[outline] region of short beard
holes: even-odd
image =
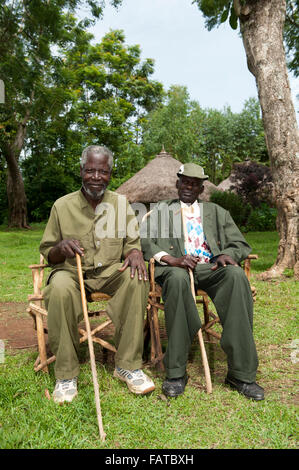
[[[82,182],[82,186],[84,190],[92,200],[97,201],[101,199],[106,189],[106,187],[104,188],[100,191],[91,191],[90,189],[86,188],[84,184]]]

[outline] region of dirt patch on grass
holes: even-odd
[[[25,302],[0,302],[0,320],[1,320],[12,317],[29,317],[28,313],[26,311],[27,307],[28,309],[28,304]]]
[[[35,331],[33,327],[33,320],[26,311],[28,305],[25,303],[9,302],[0,303],[0,339],[5,341],[6,347],[14,349],[21,349],[25,348],[36,347],[37,343]]]
[[[0,303],[0,339],[4,340],[6,347],[13,349],[25,349],[37,347],[36,330],[35,332],[33,318],[25,311],[28,307],[28,303],[9,302]],[[104,331],[96,334],[99,337],[109,341],[114,335],[114,327],[111,323]],[[84,328],[84,322],[80,322],[79,326]],[[95,320],[91,318],[91,325],[94,325]],[[93,317],[98,319],[99,322],[99,317]]]

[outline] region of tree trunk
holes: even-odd
[[[7,159],[9,169],[7,179],[7,192],[9,212],[9,217],[8,226],[11,227],[25,228],[29,228],[27,220],[27,200],[25,192],[23,180],[15,157],[12,153]],[[8,163],[8,159],[11,161]],[[11,169],[13,166],[13,170]]]
[[[19,124],[15,139],[12,144],[7,144],[4,148],[4,155],[6,159],[8,168],[7,187],[7,192],[9,211],[9,218],[8,225],[11,227],[30,228],[27,221],[27,200],[24,187],[24,184],[18,161],[21,150],[23,148],[26,131],[26,124],[29,117],[29,112],[27,112],[23,122]]]
[[[19,168],[18,161],[11,148],[9,148],[5,155],[8,166],[7,187],[7,192],[9,212],[9,219],[8,223],[9,227],[29,228],[27,220],[27,200],[25,192],[24,185],[21,173]]]
[[[299,137],[294,107],[291,96],[283,43],[283,29],[285,17],[286,0],[249,0],[239,13],[242,36],[247,58],[248,68],[255,77],[260,101],[267,146],[269,154],[278,214],[277,219],[277,228],[280,238],[277,260],[271,268],[261,275],[262,280],[280,276],[286,268],[294,268],[295,277],[299,278],[299,169],[298,165]]]

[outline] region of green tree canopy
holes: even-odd
[[[213,109],[203,109],[197,102],[190,100],[186,87],[173,86],[169,90],[163,103],[159,107],[149,114],[143,125],[143,144],[145,155],[150,156],[158,154],[162,146],[181,162],[195,161],[204,166],[213,182],[218,183],[230,174],[233,163],[247,159],[259,161],[267,161],[267,153],[259,104],[257,100],[252,98],[245,102],[243,110],[239,113],[233,113],[229,107],[221,111]]]
[[[54,197],[61,194],[62,189],[71,189],[76,181],[74,160],[78,158],[84,146],[90,143],[104,143],[114,149],[117,159],[120,152],[128,152],[134,141],[138,123],[144,113],[150,111],[159,99],[163,86],[148,79],[153,72],[153,60],[147,59],[141,63],[140,56],[141,52],[139,46],[125,46],[123,33],[119,31],[108,34],[99,45],[91,46],[92,36],[85,30],[92,20],[77,21],[74,15],[76,7],[85,3],[89,4],[94,15],[99,17],[106,2],[70,0],[15,0],[1,0],[0,17],[0,78],[4,77],[6,88],[6,105],[0,105],[0,158],[7,162],[7,188],[10,225],[27,226],[27,206],[21,164],[26,178],[25,186],[30,195],[30,209],[32,213],[37,210],[36,204],[32,204],[33,199],[38,200],[42,181],[49,175],[48,186]],[[50,168],[57,173],[57,183],[54,189],[55,179],[50,177]],[[131,170],[127,164],[122,176]],[[45,171],[38,185],[36,179]],[[40,205],[38,211],[44,213]],[[52,203],[48,198],[47,206]]]
[[[175,157],[183,162],[190,161],[197,151],[198,145],[198,139],[195,138],[194,130],[192,124],[191,114],[196,104],[190,100],[186,87],[176,86],[171,86],[165,97],[164,103],[150,114],[144,122],[143,127],[143,145],[146,156],[154,155],[160,152],[162,145]]]
[[[1,152],[0,157],[6,160],[8,173],[7,184],[10,224],[27,227],[27,219],[26,198],[22,176],[19,166],[19,159],[24,157],[24,147],[28,123],[37,116],[42,116],[46,114],[50,117],[59,111],[64,90],[56,90],[53,84],[52,76],[58,60],[56,50],[66,46],[74,41],[74,31],[83,29],[90,22],[87,20],[77,24],[73,14],[76,7],[85,3],[89,5],[94,15],[99,16],[102,11],[101,3],[90,0],[83,2],[79,0],[0,0],[0,77],[5,81],[6,101],[4,105],[0,103],[0,148]]]
[[[41,121],[45,124],[41,126],[40,115],[28,127],[28,141],[26,145],[30,148],[30,154],[22,164],[29,203],[30,217],[46,218],[53,201],[67,192],[77,189],[80,183],[79,168],[79,158],[83,148],[91,144],[106,145],[114,152],[115,158],[114,175],[111,188],[117,187],[143,166],[143,159],[140,149],[135,141],[136,128],[139,122],[161,99],[162,87],[160,83],[150,80],[150,76],[153,72],[153,62],[149,59],[141,61],[141,51],[139,46],[126,46],[123,31],[112,31],[103,37],[101,43],[92,45],[87,34],[80,32],[80,40],[61,57],[56,75],[57,88],[65,91],[60,112]],[[47,189],[42,191],[45,184]]]

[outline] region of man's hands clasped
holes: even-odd
[[[186,255],[178,258],[176,258],[170,255],[166,255],[161,258],[161,261],[166,262],[169,266],[176,267],[181,267],[181,268],[194,270],[196,266],[200,261],[200,257],[191,255]],[[227,265],[231,265],[238,266],[238,264],[228,255],[223,254],[218,256],[214,264],[210,270],[216,271],[219,267],[226,267]]]
[[[214,271],[216,270],[220,267],[225,267],[228,265],[238,266],[238,264],[228,255],[222,254],[224,255],[219,255],[216,260],[214,266],[210,269]]]
[[[84,248],[81,247],[79,241],[74,239],[66,239],[61,241],[50,250],[49,255],[49,262],[52,264],[56,264],[63,263],[66,258],[74,258],[77,252],[80,256],[84,256]]]
[[[187,254],[187,255],[177,258],[170,255],[164,255],[161,259],[161,261],[167,263],[169,266],[174,267],[179,267],[181,268],[194,270],[196,266],[199,261],[199,257]]]
[[[79,241],[74,239],[66,239],[68,240],[63,240],[58,244],[60,251],[61,254],[67,258],[71,258],[75,257],[77,252],[80,256],[84,256],[84,248],[81,247]]]

